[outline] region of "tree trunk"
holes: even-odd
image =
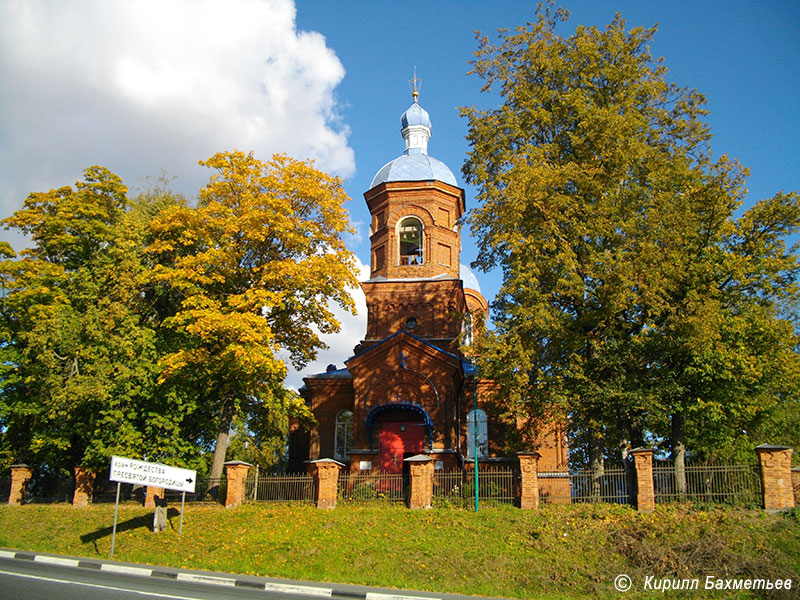
[[[685,463],[686,449],[684,439],[684,417],[679,414],[673,414],[671,421],[672,447],[672,458],[674,466],[676,493],[681,496],[686,496],[687,490]]]
[[[630,452],[632,445],[629,439],[623,439],[620,445],[620,453],[625,475],[625,490],[628,504],[635,505],[636,496],[636,474],[635,467],[632,460]]]
[[[229,434],[233,416],[232,401],[226,401],[223,406],[222,413],[220,417],[220,423],[216,440],[213,459],[210,474],[210,478],[208,490],[213,496],[215,490],[219,490],[220,481],[222,477],[224,465],[226,458]]]
[[[604,468],[603,449],[601,441],[592,437],[590,445],[591,490],[591,496],[596,501],[600,501],[602,486],[602,478],[604,474]]]

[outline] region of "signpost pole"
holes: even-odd
[[[186,491],[182,492],[181,509],[180,521],[179,526],[179,536],[181,535],[182,531],[183,516],[184,510],[185,499]]]
[[[114,517],[112,531],[112,535],[110,557],[113,561],[115,542],[116,528],[117,524],[118,510],[120,491],[121,483],[117,481],[117,486],[116,495]]]
[[[479,512],[479,468],[478,464],[479,452],[478,448],[479,436],[477,413],[477,366],[473,372],[473,406],[474,444],[474,496],[475,512]]]

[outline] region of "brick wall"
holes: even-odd
[[[11,465],[11,484],[8,505],[22,505],[26,500],[26,486],[28,481],[32,478],[33,470],[26,465]]]
[[[408,507],[411,509],[428,509],[432,507],[433,487],[434,462],[430,457],[423,455],[418,455],[405,460],[410,466],[410,481]]]
[[[389,279],[408,278],[430,278],[444,273],[456,279],[460,276],[460,235],[456,221],[462,216],[464,208],[464,192],[459,188],[437,181],[418,181],[413,182],[388,182],[375,187],[364,195],[372,217],[371,228],[371,278],[384,277]],[[406,216],[414,216],[422,221],[424,228],[423,252],[424,262],[420,265],[401,265],[399,259],[399,248],[396,227],[399,221]]]
[[[75,488],[72,503],[73,507],[80,508],[86,507],[92,502],[93,486],[96,474],[95,471],[86,467],[77,467],[74,469],[75,479]]]
[[[795,502],[792,480],[791,460],[792,448],[780,446],[762,445],[755,448],[761,468],[762,496],[764,509],[768,511],[777,511],[786,510],[793,507]]]
[[[637,510],[641,512],[649,512],[655,510],[655,501],[653,477],[653,460],[654,450],[646,448],[638,448],[631,451],[633,458],[636,472]]]
[[[245,484],[248,472],[251,465],[241,461],[231,461],[225,463],[227,483],[227,489],[225,505],[226,508],[234,508],[238,506],[243,502],[245,495]]]
[[[315,499],[316,507],[322,509],[332,509],[336,506],[338,495],[338,479],[341,468],[345,465],[331,459],[321,459],[308,462],[308,473],[314,478],[315,486]]]

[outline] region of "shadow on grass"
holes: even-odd
[[[141,516],[117,523],[116,529],[117,533],[128,531],[140,528],[153,529],[153,513],[145,515]],[[97,545],[97,541],[103,538],[112,536],[113,527],[109,526],[81,535],[80,538],[82,543],[93,543],[95,549],[99,554],[99,549]],[[176,508],[168,508],[167,513],[167,522],[174,531],[175,527],[172,523],[172,517],[180,516],[180,511]]]

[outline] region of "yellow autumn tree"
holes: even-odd
[[[330,308],[333,304],[353,313],[356,307],[347,289],[357,285],[354,255],[344,248],[343,235],[351,231],[344,203],[348,198],[339,179],[317,170],[310,161],[299,161],[280,154],[263,163],[250,154],[235,151],[218,153],[200,164],[216,171],[200,193],[197,207],[175,206],[163,212],[152,223],[153,240],[148,249],[154,260],[152,284],[173,309],[162,324],[171,334],[162,361],[162,380],[180,387],[199,402],[197,419],[216,440],[211,475],[212,480],[221,476],[232,418],[268,413],[304,416],[306,408],[299,397],[282,386],[287,369],[278,355],[285,352],[297,368],[307,364],[324,345],[318,334],[339,331],[340,325]]]

